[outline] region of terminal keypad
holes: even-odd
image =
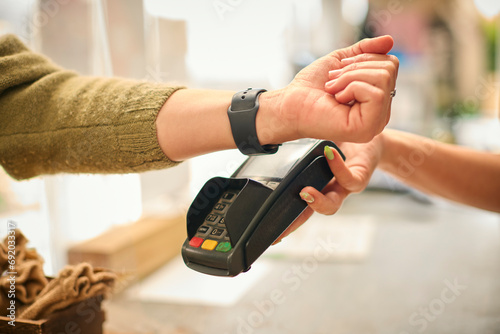
[[[189,245],[195,248],[200,248],[208,251],[229,252],[232,248],[230,240],[225,223],[225,215],[229,207],[236,197],[237,193],[231,190],[223,193],[222,195],[214,206],[212,210],[206,217],[202,225],[198,229],[194,237],[190,240]]]

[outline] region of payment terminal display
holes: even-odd
[[[242,272],[249,270],[251,265],[291,224],[308,205],[299,196],[300,190],[306,186],[311,186],[321,191],[333,177],[323,152],[326,145],[336,149],[345,160],[345,157],[333,142],[307,139],[284,143],[276,154],[251,156],[244,162],[230,178],[216,177],[209,180],[202,188],[189,208],[187,215],[187,238],[182,247],[182,256],[187,266],[202,273],[220,276],[235,276]]]

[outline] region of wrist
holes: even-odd
[[[234,91],[184,89],[176,92],[169,97],[158,113],[156,121],[157,136],[160,147],[168,158],[174,161],[180,161],[200,155],[216,151],[235,148],[235,146],[227,113]],[[195,141],[195,138],[201,139]]]
[[[378,164],[379,168],[387,172],[393,172],[397,163],[397,158],[395,161],[395,148],[397,137],[395,134],[395,130],[386,129],[379,135],[380,141],[379,149],[380,151],[380,159]]]
[[[284,113],[282,110],[283,90],[266,91],[259,95],[259,104],[260,106],[256,116],[256,126],[257,136],[261,145],[278,144],[294,139],[290,134],[288,123]]]

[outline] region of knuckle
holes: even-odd
[[[365,89],[365,83],[364,83],[360,81],[355,80],[351,82],[347,88],[353,91],[361,91]]]
[[[382,70],[381,72],[380,70],[379,77],[380,81],[382,82],[384,86],[386,86],[391,83],[392,77],[392,76],[388,71],[384,70]]]
[[[399,58],[395,57],[397,56],[391,55],[390,56],[391,60],[394,65],[397,68],[395,69],[399,68],[400,62]]]
[[[316,210],[319,213],[325,215],[334,215],[338,210],[340,205],[338,200],[332,200],[330,204],[329,202],[329,205],[326,205],[320,209]]]
[[[398,69],[399,69],[400,63],[399,59],[395,56],[391,55],[390,58],[390,64],[391,70],[397,73]]]
[[[339,210],[336,208],[332,208],[328,209],[325,213],[322,214],[327,215],[333,215]]]
[[[376,89],[375,91],[374,89],[373,96],[374,102],[379,103],[383,103],[386,97],[386,93],[381,89]]]
[[[350,178],[345,178],[341,183],[343,188],[344,187],[346,189],[354,189],[352,188],[356,187],[356,183],[354,179]]]

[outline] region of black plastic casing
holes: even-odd
[[[238,174],[246,164],[250,164],[255,157],[249,157],[230,178],[216,177],[209,180],[200,191],[189,208],[187,215],[187,228],[188,236],[182,247],[182,254],[184,261],[188,267],[203,273],[219,276],[235,276],[242,272],[249,270],[251,265],[293,222],[303,211],[308,206],[299,196],[300,190],[307,186],[311,186],[321,191],[334,176],[324,155],[324,147],[328,145],[338,151],[345,160],[345,156],[332,141],[317,141],[313,146],[294,164],[282,179],[274,190],[266,185],[251,178],[238,178]],[[232,249],[226,253],[211,251],[190,247],[189,242],[224,192],[230,190],[237,193],[236,197],[225,214],[225,225],[231,241]]]

